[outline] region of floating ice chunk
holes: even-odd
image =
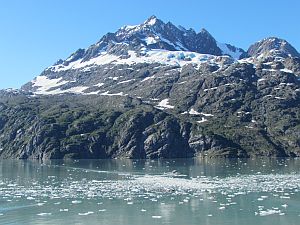
[[[261,211],[258,213],[258,215],[263,216],[267,216],[277,214],[281,214],[281,211],[280,210],[268,209],[267,210]]]
[[[90,215],[95,213],[92,211],[88,211],[90,212],[82,213],[78,213],[79,216],[85,216]]]
[[[60,209],[60,212],[68,212],[70,210],[66,208],[64,209]]]
[[[157,219],[161,219],[163,217],[161,216],[154,216],[156,215],[152,216],[152,218]]]
[[[40,216],[48,216],[53,214],[51,213],[40,213],[36,215]]]
[[[73,199],[72,204],[79,204],[83,202],[79,200],[78,200],[74,200]]]

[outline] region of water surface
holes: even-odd
[[[32,225],[57,224],[78,224],[135,225],[176,224],[247,225],[259,224],[268,225],[287,225],[299,224],[300,214],[300,159],[264,159],[228,160],[178,159],[176,160],[156,160],[152,161],[136,160],[96,160],[36,162],[4,160],[0,161],[0,224],[28,224]]]

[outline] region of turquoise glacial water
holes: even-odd
[[[188,225],[200,224],[213,225],[296,225],[300,224],[300,159],[249,159],[241,160],[209,159],[176,159],[172,160],[101,160],[55,161],[42,162],[4,160],[0,161],[0,224],[34,225],[55,224],[75,224],[136,225],[153,225],[157,224]]]

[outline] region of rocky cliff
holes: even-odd
[[[277,38],[267,38],[254,44],[246,51],[232,45],[219,43],[204,29],[198,33],[193,30],[175,26],[171,23],[165,23],[153,16],[140,25],[123,27],[114,33],[109,33],[87,49],[80,49],[64,60],[60,60],[52,66],[48,67],[37,77],[23,86],[20,90],[4,90],[0,92],[0,158],[32,158],[36,159],[73,158],[166,158],[199,156],[216,157],[287,156],[300,156],[300,64],[299,53],[287,41]]]

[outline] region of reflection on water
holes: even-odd
[[[106,224],[110,225],[161,224],[234,224],[238,225],[249,224],[297,224],[300,214],[300,171],[300,160],[296,159],[189,159],[178,159],[174,160],[96,160],[36,162],[28,161],[0,161],[0,224]]]

